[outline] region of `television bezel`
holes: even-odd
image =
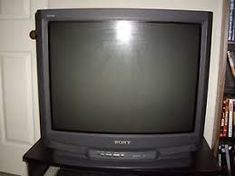
[[[91,148],[97,148],[111,150],[111,149],[132,150],[168,148],[173,151],[174,147],[182,147],[184,151],[192,151],[197,149],[202,139],[203,135],[204,122],[206,110],[208,81],[209,75],[210,49],[212,22],[212,12],[202,11],[171,10],[153,9],[49,9],[47,10],[38,10],[36,14],[37,52],[38,77],[39,93],[40,122],[41,128],[41,137],[47,146],[63,150],[72,150],[80,147]],[[197,23],[201,25],[201,38],[200,51],[199,74],[195,121],[194,132],[168,134],[113,134],[91,133],[57,131],[52,129],[51,118],[50,88],[49,69],[49,62],[48,27],[49,22],[54,21],[104,21],[107,20],[126,20],[155,22],[190,23]],[[115,141],[132,141],[127,145],[117,144]]]

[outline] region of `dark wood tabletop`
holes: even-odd
[[[182,175],[180,176],[187,175],[187,176],[196,175],[200,176],[207,175],[213,175],[217,176],[220,172],[220,169],[217,163],[217,161],[209,147],[207,143],[204,138],[200,148],[198,151],[193,153],[192,164],[188,167],[177,168],[157,169],[142,170],[142,171],[138,170],[124,169],[100,168],[98,167],[94,168],[90,168],[85,166],[86,161],[83,159],[74,158],[70,161],[74,162],[65,162],[71,159],[61,157],[59,158],[55,157],[55,150],[47,148],[43,143],[41,139],[32,147],[27,151],[23,157],[23,159],[27,164],[28,168],[29,176],[38,176],[43,175],[49,166],[56,166],[64,169],[59,170],[58,176],[64,175],[71,176],[75,175],[79,175],[85,176],[86,174],[90,176],[96,175],[103,176],[109,175],[116,176],[117,174],[122,175],[129,175],[133,176],[138,175],[155,175],[164,176],[169,175],[167,176]]]

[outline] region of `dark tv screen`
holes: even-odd
[[[50,86],[52,126],[52,130],[82,132],[128,134],[153,134],[190,132],[194,130],[194,126],[199,68],[201,28],[200,24],[192,23],[171,23],[130,21],[114,20],[112,21],[59,21],[49,22],[49,54]]]

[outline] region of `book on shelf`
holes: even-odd
[[[228,100],[227,98],[224,102],[224,107],[225,105],[224,109],[225,111],[224,114],[225,112],[224,117],[224,122],[223,133],[223,137],[228,137]]]
[[[235,53],[230,51],[227,51],[227,54],[228,58],[227,56],[229,64],[233,77],[234,79],[235,77]]]
[[[227,144],[225,144],[224,148],[225,146],[225,154],[227,167],[228,175],[231,176],[231,171],[232,173],[231,166],[231,158],[234,158],[231,156],[231,152],[230,152],[232,148],[232,146],[230,146]]]
[[[234,2],[235,0],[230,0],[229,16],[229,26],[228,31],[229,29],[228,34],[228,40],[230,41],[234,41],[235,39],[235,26],[234,22],[235,16],[235,2]]]
[[[220,138],[229,138],[234,137],[235,139],[235,99],[227,98],[225,98],[223,102],[222,113],[222,115],[220,123]]]
[[[227,171],[227,175],[230,176],[234,171],[234,167],[233,167],[235,162],[234,153],[235,153],[234,151],[235,147],[233,143],[227,143],[221,142],[219,146],[218,155],[218,165],[222,168],[220,169],[225,170]]]
[[[228,107],[229,105],[228,110],[228,137],[233,137],[233,100],[231,99],[229,99],[229,103]]]
[[[235,101],[233,101],[233,133],[235,136]]]
[[[225,137],[224,129],[225,123],[225,104],[224,106],[225,101],[223,101],[222,114],[220,125],[220,135],[221,139],[223,137]]]

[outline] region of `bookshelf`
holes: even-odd
[[[231,69],[229,64],[227,60],[226,72],[225,79],[224,95],[224,96],[229,97],[235,97],[235,78],[233,77]],[[228,44],[228,51],[235,53],[235,41],[229,41]]]
[[[231,176],[235,174],[235,110],[234,112],[235,105],[235,101],[233,101],[232,106],[234,108],[230,108],[230,100],[228,99],[235,99],[235,79],[233,75],[228,61],[227,61],[225,77],[225,82],[223,96],[224,98],[222,112],[220,120],[220,135],[219,139],[218,156],[218,160],[219,164],[224,172],[224,176],[226,175]],[[234,52],[235,55],[235,42],[228,42],[228,51],[233,52]],[[232,130],[230,130],[231,128],[230,121],[232,121]],[[232,111],[231,113],[230,115],[230,111]],[[228,131],[232,131],[231,133]],[[226,128],[226,133],[225,131]]]
[[[221,168],[224,172],[224,175],[226,175],[230,176],[235,175],[235,78],[232,73],[231,60],[227,59],[226,69],[225,76],[225,80],[223,96],[224,97],[222,110],[220,121],[219,143],[218,150],[218,162]],[[228,58],[234,58],[232,59],[235,63],[235,0],[230,0],[229,28],[228,35],[229,33],[228,40],[228,45],[227,49],[230,53]]]
[[[228,41],[228,50],[231,51],[235,51],[235,41]]]

